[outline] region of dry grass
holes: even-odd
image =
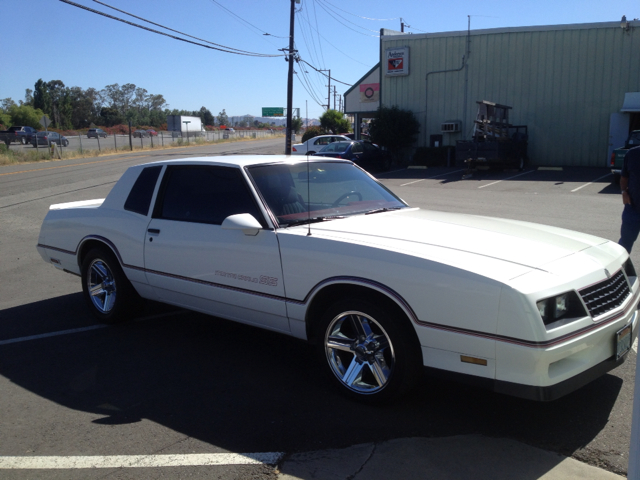
[[[0,166],[22,164],[63,159],[88,158],[98,157],[131,152],[131,148],[128,144],[114,148],[103,148],[100,150],[92,150],[84,149],[83,151],[64,148],[59,156],[60,148],[52,155],[51,150],[43,146],[37,149],[19,149],[13,150],[0,143]],[[264,139],[265,138],[241,138],[240,137],[216,141],[207,141],[201,138],[190,139],[189,143],[185,140],[180,139],[165,145],[156,145],[154,139],[154,147],[148,146],[133,145],[133,152],[165,150],[179,148],[195,147],[243,141],[252,141]],[[270,138],[284,137],[285,136],[277,134]]]

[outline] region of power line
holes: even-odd
[[[371,66],[364,63],[344,53],[343,49],[341,49],[332,44],[327,38],[320,34],[318,30],[314,28],[311,24],[309,24],[310,28],[312,28],[318,35],[320,37],[327,43],[334,48],[340,53],[350,59],[368,68],[372,67]]]
[[[375,37],[379,37],[379,35],[373,35],[360,32],[350,27],[344,23],[337,19],[335,15],[343,19],[347,22],[355,26],[364,30],[376,33],[376,31],[358,25],[348,20],[340,15],[332,13],[331,11],[320,2],[317,4],[322,8],[333,18],[339,23],[356,33],[366,36]]]
[[[69,0],[58,0],[68,4],[105,17],[114,20],[154,33],[195,45],[210,49],[233,54],[257,57],[280,57],[283,55],[275,54],[264,54],[239,50],[224,46],[218,45],[224,48],[219,48],[203,44],[179,37],[162,32],[122,19],[90,8],[76,3]],[[206,42],[216,45],[211,42]]]
[[[399,19],[400,17],[391,18],[383,19],[374,18],[366,17],[351,13],[333,4],[327,0],[324,0],[324,2],[339,10],[340,10],[348,14],[362,19],[374,21],[391,21]]]
[[[196,37],[187,34],[170,28],[157,23],[152,22],[143,18],[132,14],[109,5],[98,0],[93,0],[94,2],[102,5],[135,18],[151,24],[165,29],[185,36],[191,38],[224,48],[245,53],[253,53],[247,51],[225,46]]]
[[[300,59],[297,60],[300,62],[302,62],[309,66],[313,69],[319,72],[321,72],[322,71],[318,69],[309,63],[304,60]],[[352,84],[347,84],[349,83],[343,82],[338,80],[333,77],[329,77],[333,80],[339,83],[343,84],[347,86],[352,86]],[[323,73],[321,74],[325,76],[326,77],[328,77],[329,76]]]
[[[210,1],[215,4],[229,13],[241,21],[245,23],[256,30],[257,30],[263,35],[272,36],[276,38],[287,39],[290,37],[286,36],[279,36],[273,35],[267,32],[252,24],[246,20],[230,10],[215,0]]]

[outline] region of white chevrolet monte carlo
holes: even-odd
[[[537,400],[553,400],[580,387],[623,363],[637,334],[639,282],[626,250],[611,241],[564,229],[504,219],[429,211],[411,207],[350,161],[324,158],[304,160],[283,156],[228,156],[165,161],[129,167],[105,199],[52,205],[42,225],[37,248],[43,259],[61,270],[80,276],[86,301],[96,317],[105,324],[123,321],[134,316],[145,298],[288,334],[316,345],[330,377],[345,394],[369,403],[388,401],[406,392],[420,380],[423,369],[512,395]]]

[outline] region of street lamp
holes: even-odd
[[[188,124],[192,122],[188,121],[183,121],[184,124],[186,124],[187,134],[188,144],[189,142],[188,128]]]

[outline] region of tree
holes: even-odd
[[[16,105],[14,101],[10,98],[9,97],[1,100],[0,101],[0,108],[5,111],[8,111],[10,107]]]
[[[397,106],[389,107],[380,106],[378,109],[374,118],[369,125],[369,132],[372,142],[388,149],[395,159],[399,161],[403,149],[412,145],[420,131],[420,124],[411,111],[401,109]]]
[[[302,128],[303,122],[301,118],[299,117],[296,117],[292,118],[292,129],[297,135]]]
[[[11,124],[17,126],[29,126],[39,130],[42,127],[39,122],[44,114],[41,109],[35,109],[28,105],[24,105],[18,106],[14,104],[9,108],[8,113],[11,118]]]
[[[215,124],[215,119],[213,115],[210,111],[210,110],[206,108],[203,106],[197,113],[197,114],[201,119],[203,124],[209,126],[214,126]]]
[[[308,128],[307,128],[304,134],[303,134],[301,142],[303,143],[310,139],[320,135],[322,135],[326,132],[321,128],[323,127],[316,126],[312,126]]]
[[[47,114],[51,114],[51,99],[48,90],[47,83],[40,79],[35,83],[34,89],[33,100],[33,107],[41,110]]]
[[[229,121],[229,119],[226,113],[225,109],[223,109],[222,112],[219,113],[217,117],[218,124],[221,125],[228,125]]]
[[[343,113],[339,111],[328,109],[320,118],[320,125],[325,131],[329,131],[334,134],[342,133],[350,131],[350,125],[348,119],[344,118]]]
[[[0,108],[0,125],[5,127],[1,129],[6,129],[12,125],[11,116],[7,113],[9,112],[4,112],[2,108]]]
[[[33,105],[33,90],[32,90],[28,88],[26,89],[25,90],[25,97],[24,104],[29,105]]]

